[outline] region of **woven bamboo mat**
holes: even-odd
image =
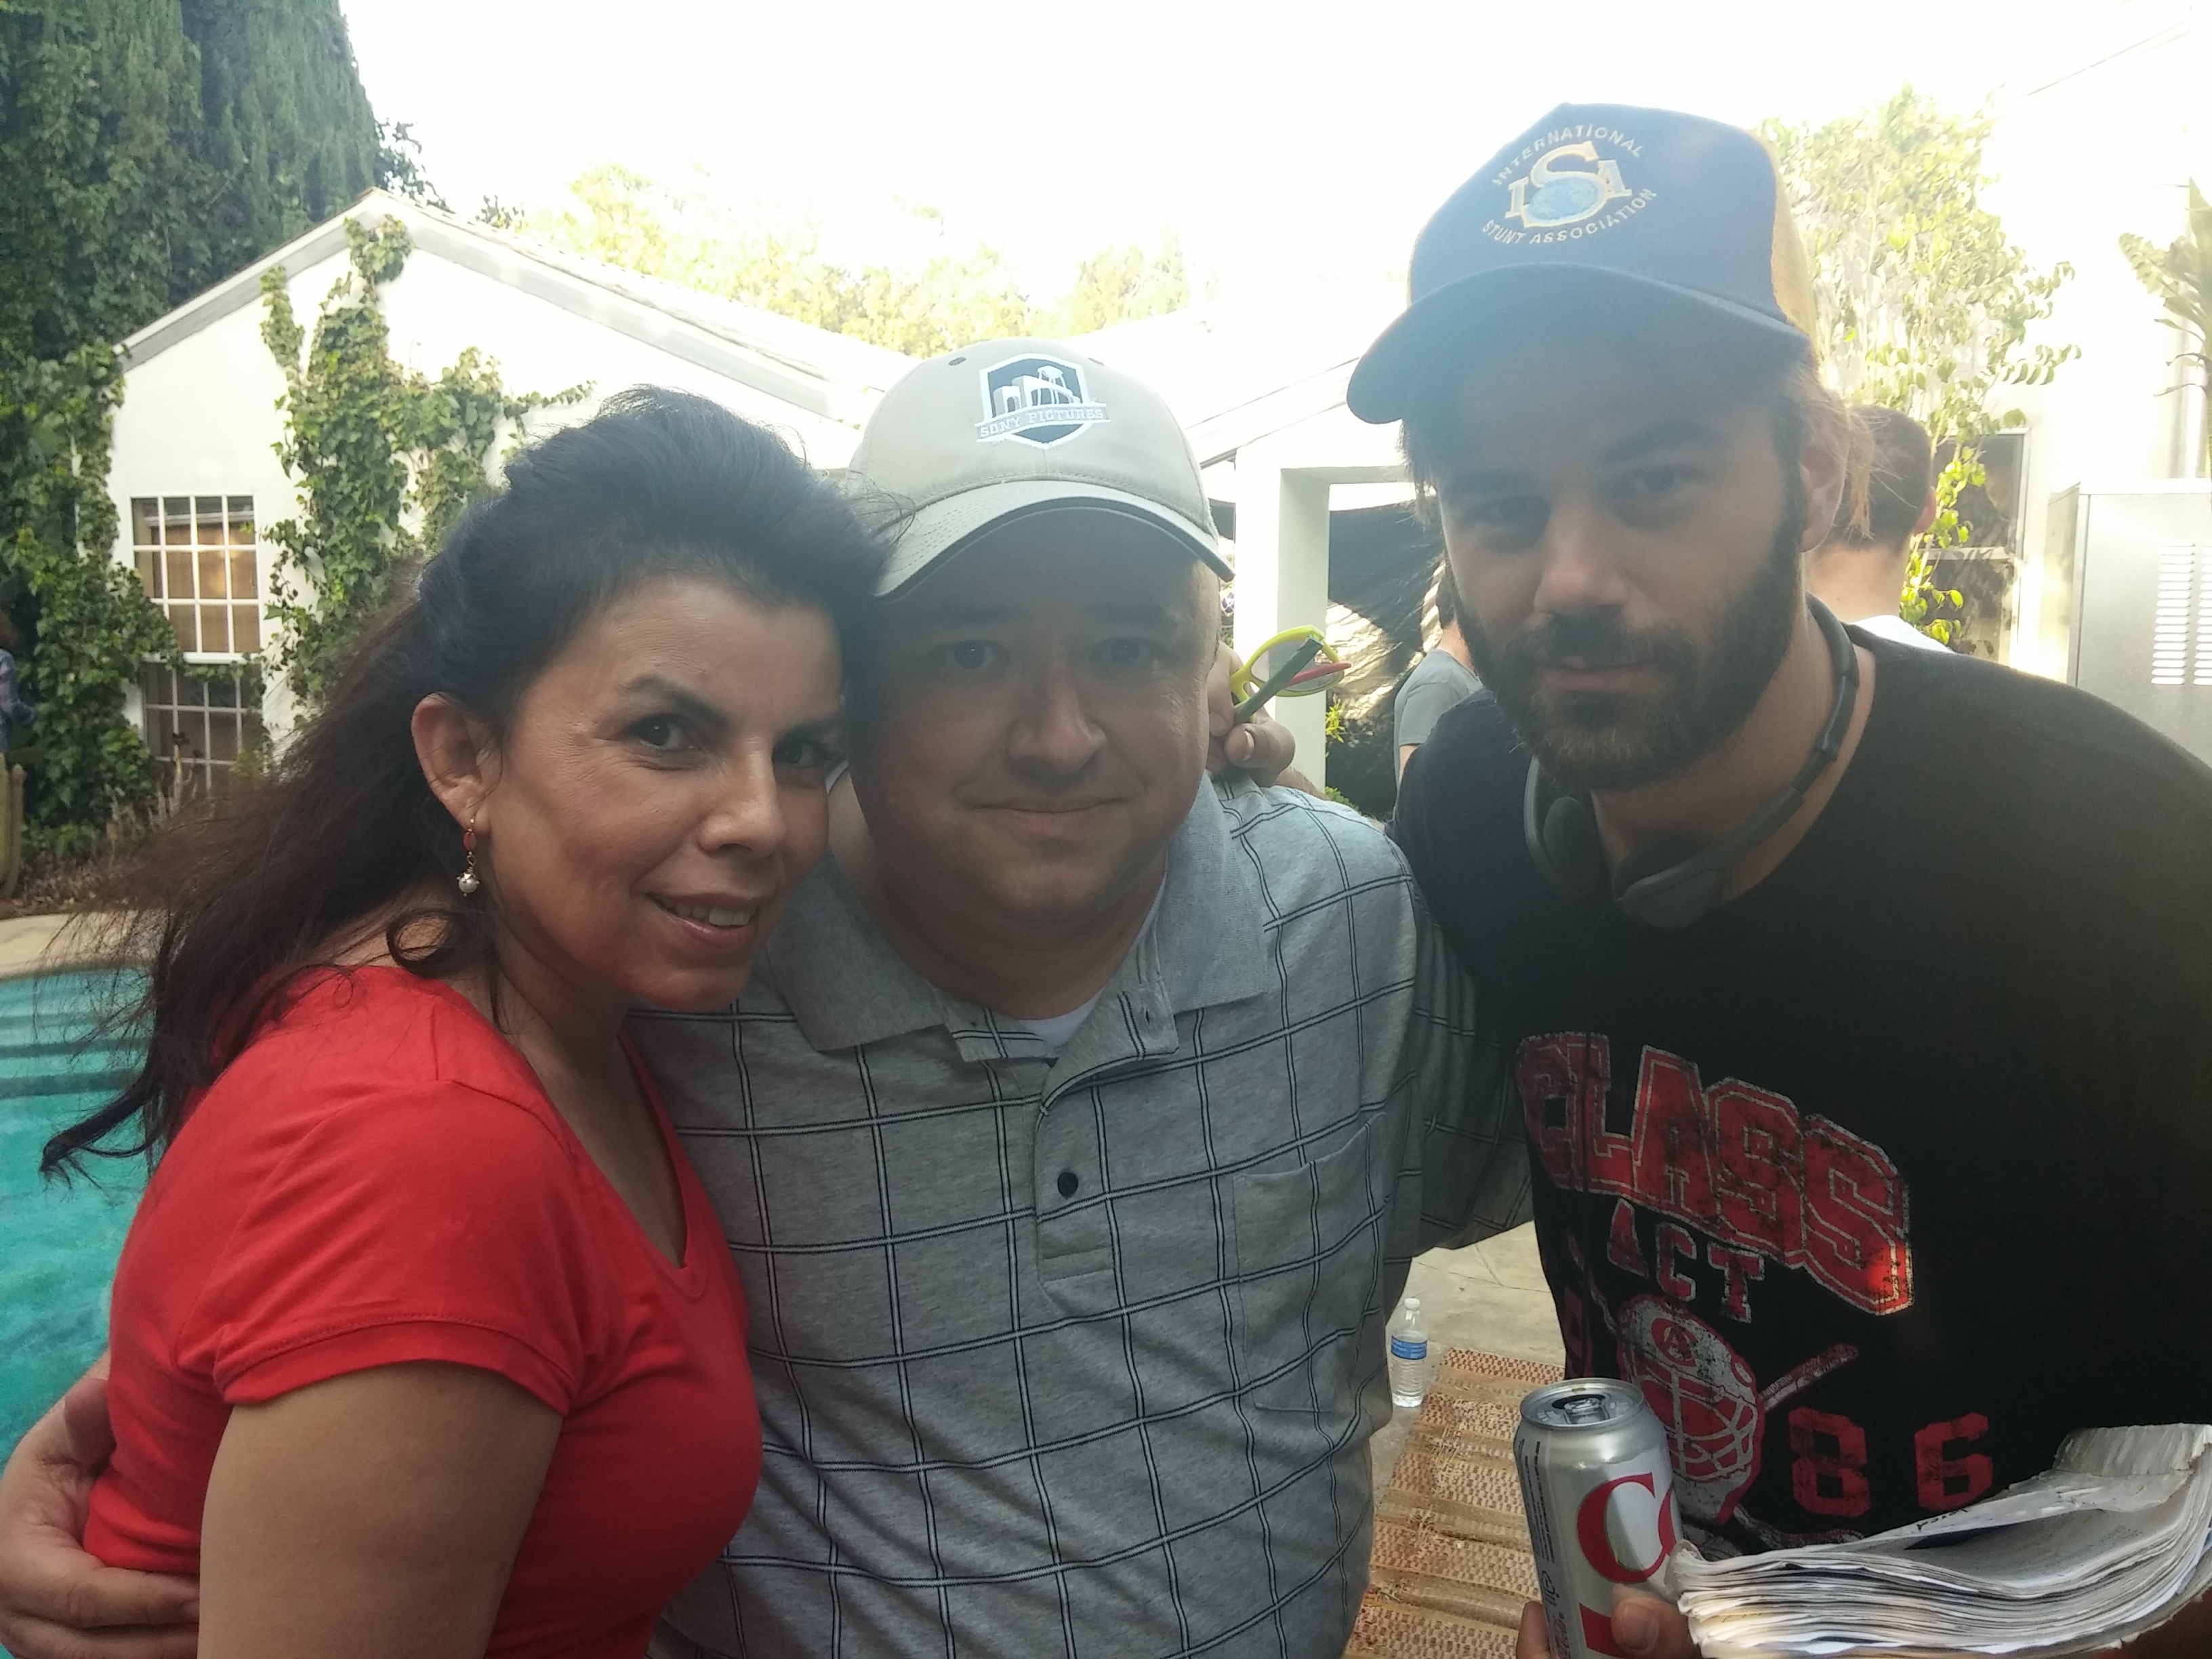
[[[1521,1399],[1530,1389],[1559,1378],[1558,1368],[1460,1348],[1445,1353],[1386,1490],[1378,1497],[1370,1583],[1346,1659],[1510,1659],[1522,1607],[1536,1595],[1536,1583],[1510,1448]]]

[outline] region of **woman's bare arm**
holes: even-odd
[[[409,1364],[353,1373],[233,1412],[212,1471],[203,1525],[199,1659],[480,1659],[562,1426],[559,1413],[495,1373],[447,1364]]]

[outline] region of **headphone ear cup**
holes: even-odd
[[[1577,896],[1589,896],[1602,890],[1605,873],[1604,854],[1592,811],[1586,799],[1571,793],[1555,799],[1545,814],[1542,825],[1542,844],[1559,886]]]

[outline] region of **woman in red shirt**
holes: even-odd
[[[112,1321],[112,1461],[91,1492],[87,1546],[109,1565],[199,1576],[203,1659],[324,1656],[639,1656],[660,1604],[714,1558],[747,1509],[761,1459],[739,1288],[711,1210],[620,1027],[630,1003],[707,1010],[734,999],[793,888],[821,855],[840,689],[837,627],[865,599],[877,550],[839,496],[771,435],[698,398],[645,391],[517,458],[503,493],[473,506],[265,784],[198,830],[197,863],[165,910],[149,994],[153,1038],[143,1072],[112,1106],[49,1146],[49,1167],[127,1141],[160,1158],[118,1265]]]

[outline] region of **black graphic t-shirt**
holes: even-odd
[[[2074,689],[1861,636],[1878,660],[1873,706],[1860,747],[1826,810],[1774,874],[1688,929],[1666,933],[1551,890],[1524,849],[1520,818],[1527,758],[1486,694],[1449,713],[1407,769],[1395,830],[1444,930],[1519,1038],[1516,1072],[1535,1179],[1536,1226],[1572,1373],[1634,1380],[1668,1427],[1686,1522],[1745,1551],[1875,1532],[1964,1504],[2047,1467],[2069,1430],[2131,1422],[2212,1421],[2212,773],[2128,717]]]

